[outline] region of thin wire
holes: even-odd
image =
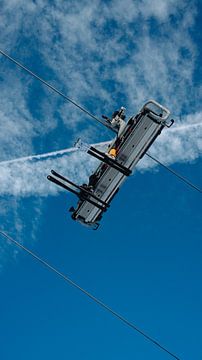
[[[70,102],[88,115],[95,120],[103,124],[109,128],[114,131],[114,130],[103,121],[92,114],[87,110],[65,95],[37,75],[20,63],[6,53],[4,52],[0,49],[0,53],[18,66],[27,72],[35,78],[44,84],[55,92],[61,96],[66,100]],[[153,157],[149,154],[145,154],[148,156],[160,165],[162,166],[172,173],[188,185],[190,186],[202,194],[202,190],[200,189],[182,176]]]
[[[166,169],[177,177],[185,183],[194,189],[201,193],[202,193],[202,190],[196,186],[187,179],[169,167],[165,165],[161,162],[155,158],[151,155],[147,153],[146,154],[147,156],[160,165]]]
[[[155,340],[146,334],[141,330],[134,325],[134,324],[123,317],[123,316],[116,312],[100,300],[84,289],[77,284],[68,277],[59,271],[47,262],[41,258],[24,246],[15,240],[4,232],[0,230],[0,234],[8,240],[10,241],[30,255],[35,259],[42,264],[47,268],[58,275],[60,277],[71,285],[79,290],[83,293],[100,306],[109,312],[121,321],[146,338],[146,339],[154,344],[174,358],[178,360],[180,360],[181,359],[174,354],[169,351],[163,346]]]
[[[82,111],[86,113],[89,116],[100,123],[104,124],[106,126],[112,130],[112,131],[116,132],[112,127],[105,122],[95,116],[87,110],[81,106],[73,100],[68,97],[50,84],[41,78],[23,65],[13,58],[6,53],[1,50],[0,51],[0,52],[3,56],[7,58],[21,68],[27,72],[32,76],[44,84],[56,93],[63,97],[66,100],[70,102]]]
[[[74,147],[75,148],[71,148],[50,152],[41,154],[33,155],[25,157],[17,158],[9,160],[0,161],[0,166],[11,164],[18,162],[22,162],[29,161],[34,159],[38,159],[40,160],[49,157],[51,157],[59,155],[63,155],[68,153],[77,151],[78,149]],[[160,165],[165,168],[181,180],[202,194],[202,190],[195,185],[190,182],[190,181],[181,175],[162,163],[157,159],[150,155],[151,154],[146,153],[147,156]],[[97,147],[105,145],[110,144],[110,140],[106,142],[98,143],[91,145]]]

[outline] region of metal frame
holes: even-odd
[[[175,120],[171,119],[169,125],[166,121],[170,115],[170,111],[165,107],[160,104],[156,101],[151,99],[152,100],[150,100],[146,102],[141,110],[141,112],[147,111],[151,112],[151,116],[158,122],[160,122],[164,124],[165,126],[169,128],[170,127],[173,125],[174,121]],[[161,117],[158,115],[147,105],[151,104],[155,106],[161,110],[164,114],[163,116],[163,113]]]
[[[91,192],[85,189],[85,187],[81,186],[78,185],[69,180],[53,170],[51,170],[51,172],[56,178],[50,175],[47,176],[47,179],[52,182],[70,192],[71,192],[77,196],[80,200],[84,200],[90,203],[95,206],[99,209],[103,211],[107,211],[106,210],[110,205],[105,202]],[[58,178],[66,182],[77,189],[81,190],[79,192],[63,183],[57,179]],[[97,203],[91,199],[90,198],[90,197],[94,199],[100,203]]]
[[[112,167],[122,173],[123,175],[128,176],[131,174],[131,170],[127,168],[121,164],[119,163],[115,160],[111,158],[106,154],[91,146],[89,150],[86,152],[96,158]]]

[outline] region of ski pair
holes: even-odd
[[[116,161],[116,160],[111,158],[106,154],[91,146],[88,150],[87,153],[103,162],[107,164],[118,171],[122,173],[123,175],[128,176],[131,174],[131,170],[127,168],[121,164]]]
[[[71,192],[77,196],[81,201],[87,201],[98,208],[103,211],[107,211],[106,210],[110,205],[106,203],[106,202],[102,200],[94,194],[84,186],[80,186],[74,183],[60,174],[53,170],[51,170],[51,174],[55,176],[48,175],[47,178],[50,181],[70,192]],[[62,182],[63,181],[68,184],[67,185]],[[96,202],[91,199],[94,199],[98,202]],[[74,189],[78,189],[80,191],[78,191]],[[73,187],[68,186],[69,185]]]

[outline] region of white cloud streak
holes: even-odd
[[[166,165],[170,165],[179,162],[188,162],[190,163],[196,160],[201,156],[202,152],[202,122],[193,124],[185,123],[184,125],[180,125],[175,128],[165,130],[157,139],[154,144],[149,151],[152,155]],[[156,166],[154,162],[148,158],[144,157],[138,166],[138,170],[147,170]],[[195,115],[196,120],[198,119],[198,114],[191,116],[193,120]]]
[[[18,158],[0,162],[0,166],[17,162],[23,162],[28,160],[32,160],[36,159],[41,160],[45,158],[52,157],[60,155],[62,155],[78,151],[78,149],[77,147],[73,147],[71,148],[55,151],[49,152],[47,153],[34,155]],[[102,147],[110,143],[108,142],[100,142],[102,143],[98,143],[89,145],[89,146]]]
[[[19,0],[2,1],[2,11],[0,17],[0,25],[1,35],[0,46],[5,50],[15,52],[20,61],[33,68],[32,62],[38,57],[40,64],[35,70],[41,75],[41,64],[43,70],[48,69],[44,76],[55,85],[60,84],[58,88],[64,87],[65,92],[81,104],[86,103],[90,110],[99,114],[112,112],[116,106],[125,103],[131,116],[149,98],[154,98],[164,104],[175,113],[193,111],[197,104],[201,108],[198,91],[193,85],[193,77],[197,52],[196,47],[191,37],[190,32],[194,25],[194,20],[196,13],[196,7],[188,1],[176,0],[169,0],[165,2],[158,0],[147,1],[117,0],[106,3],[99,0],[93,2],[85,1],[81,3],[69,0],[65,3],[60,0],[56,0],[50,4],[43,0],[31,1]],[[36,82],[25,75],[18,69],[12,67],[13,71],[6,71],[7,64],[4,60],[3,64],[6,74],[10,73],[10,83],[3,73],[6,101],[0,105],[2,122],[4,127],[5,157],[8,158],[8,151],[14,152],[14,148],[23,155],[24,147],[18,146],[17,135],[14,131],[8,131],[7,123],[9,119],[11,127],[21,134],[21,144],[26,142],[32,152],[33,141],[36,137],[45,136],[55,129],[60,119],[65,128],[72,129],[73,133],[80,131],[77,125],[85,121],[86,131],[86,136],[93,137],[95,133],[90,134],[91,130],[82,114],[68,104],[64,103],[48,92],[43,93],[36,99],[30,95]],[[38,108],[37,113],[29,104],[34,99],[34,106]],[[14,98],[15,102],[12,111],[8,109]],[[32,131],[22,131],[28,127],[32,127]],[[23,41],[28,42],[29,47],[23,45]],[[27,114],[22,112],[23,107]],[[175,23],[171,22],[174,17]],[[17,48],[20,41],[21,46]],[[16,113],[20,113],[20,118]]]
[[[39,225],[41,217],[42,211],[42,203],[41,199],[34,197],[31,201],[28,197],[25,202],[25,199],[19,197],[9,196],[4,199],[0,199],[0,226],[1,230],[6,232],[12,236],[13,235],[21,243],[26,241],[28,233],[28,238],[32,243],[36,241],[36,235]],[[8,265],[15,259],[16,261],[19,250],[17,250],[7,242],[5,242],[0,239],[0,272]],[[26,210],[29,205],[29,211]]]
[[[192,161],[200,156],[202,135],[201,122],[202,109],[201,94],[201,87],[196,78],[199,51],[193,37],[193,33],[197,11],[197,2],[187,0],[136,0],[114,0],[106,2],[100,0],[68,1],[55,0],[50,2],[43,0],[2,0],[0,16],[0,48],[11,55],[94,114],[99,116],[103,113],[109,115],[121,105],[126,105],[128,116],[134,115],[147,99],[153,98],[169,108],[173,114],[182,115],[182,119],[175,128],[164,131],[151,148],[151,153],[165,163],[170,164],[180,161]],[[6,60],[0,57],[0,161],[7,161],[30,154],[47,152],[50,148],[57,149],[68,147],[79,136],[88,143],[103,141],[106,137],[104,132],[100,133],[86,117],[71,105],[66,103]],[[53,157],[6,163],[0,167],[0,192],[2,199],[0,203],[0,211],[1,221],[7,221],[22,232],[21,210],[30,196],[39,197],[57,193],[58,188],[45,179],[51,168],[78,182],[86,181],[88,175],[96,166],[96,161],[83,153],[76,152]],[[145,157],[138,167],[143,171],[155,165]],[[32,198],[33,217],[37,210],[37,205]],[[9,207],[9,212],[4,209]]]
[[[52,168],[65,176],[78,183],[82,183],[87,181],[88,177],[95,169],[98,163],[96,160],[85,153],[80,151],[75,151],[75,148],[71,148],[38,155],[31,156],[0,163],[0,193],[5,195],[26,196],[47,196],[51,194],[56,194],[59,190],[56,186],[48,182],[46,178]],[[171,164],[175,162],[190,162],[198,158],[202,151],[202,139],[201,135],[202,127],[202,122],[198,123],[198,114],[192,117],[193,124],[189,124],[190,118],[183,125],[179,125],[175,128],[171,129],[165,129],[153,145],[150,151],[152,155],[165,164]],[[156,166],[156,164],[145,156],[142,161],[138,164],[138,169],[146,171]],[[108,142],[93,145],[106,146]]]

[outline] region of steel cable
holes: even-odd
[[[0,49],[0,54],[7,58],[32,76],[44,84],[56,93],[63,97],[63,98],[71,103],[84,112],[89,116],[98,122],[101,123],[113,131],[116,132],[112,127],[105,122],[100,119],[81,106],[73,100],[68,97],[60,91],[50,84],[34,73],[26,67],[16,60],[10,56],[6,53],[1,50]]]
[[[109,312],[125,324],[140,334],[149,341],[151,342],[165,352],[177,360],[181,359],[173,353],[168,350],[158,342],[141,330],[135,325],[131,322],[115,311],[107,305],[87,291],[81,287],[80,286],[47,262],[24,246],[5,233],[5,232],[0,230],[0,234],[9,241],[16,245],[18,247],[22,249],[36,260],[42,264],[51,271],[55,273],[64,280],[74,287],[79,290],[89,298],[103,308]]]

